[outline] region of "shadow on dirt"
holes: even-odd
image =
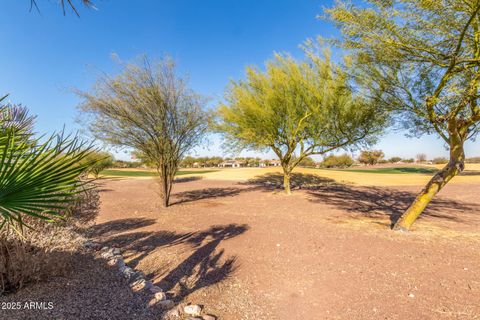
[[[209,188],[193,190],[177,193],[174,195],[178,200],[172,203],[172,205],[185,203],[197,201],[207,199],[212,199],[224,197],[230,197],[235,196],[246,190],[245,188],[238,188],[229,187],[225,188]]]
[[[292,189],[308,189],[317,187],[322,185],[334,183],[334,180],[313,174],[296,173],[292,173],[290,180]],[[255,185],[267,190],[283,189],[283,175],[279,173],[270,173],[250,179],[244,184]]]
[[[187,233],[178,233],[164,230],[156,231],[133,231],[136,229],[155,224],[155,219],[124,219],[101,224],[95,227],[95,233],[99,236],[107,236],[101,243],[110,246],[118,246],[130,252],[128,265],[135,268],[147,257],[162,249],[174,246],[180,246],[174,251],[179,252],[164,261],[159,266],[155,266],[155,271],[146,276],[152,278],[159,275],[163,275],[156,284],[166,291],[176,292],[172,298],[175,302],[179,303],[188,295],[197,290],[221,282],[230,276],[237,269],[237,256],[225,256],[225,250],[217,248],[222,241],[227,240],[242,234],[248,230],[248,226],[243,224],[216,225],[202,231]],[[181,257],[183,252],[188,252],[187,257]]]
[[[314,190],[310,190],[311,201],[320,202],[331,205],[348,212],[355,213],[370,217],[380,217],[384,215],[388,215],[392,225],[396,222],[401,215],[416,198],[417,193],[384,188],[386,187],[356,187],[345,185],[335,184],[325,186],[320,186]],[[419,218],[420,219],[428,217],[460,222],[467,222],[455,214],[461,212],[476,212],[480,209],[478,205],[455,201],[436,197],[428,206]]]

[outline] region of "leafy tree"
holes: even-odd
[[[344,72],[329,60],[328,56],[324,59],[311,54],[308,61],[298,62],[287,56],[276,55],[274,60],[267,63],[265,73],[256,68],[248,68],[246,80],[233,82],[226,92],[226,103],[219,106],[218,111],[219,121],[217,127],[223,134],[228,144],[239,149],[271,149],[280,160],[284,175],[284,189],[288,195],[290,191],[290,178],[292,170],[306,157],[317,154],[324,154],[336,149],[371,143],[380,129],[379,125],[384,119],[369,100],[356,96],[348,85]]]
[[[201,141],[206,131],[209,120],[209,115],[204,109],[205,100],[186,86],[185,80],[176,75],[174,62],[167,58],[152,65],[147,58],[143,58],[141,63],[125,65],[121,74],[114,77],[105,76],[99,79],[91,92],[77,92],[84,99],[80,107],[92,120],[89,124],[91,131],[97,138],[115,146],[132,148],[138,153],[140,157],[155,168],[160,179],[160,191],[164,206],[168,207],[174,177],[177,172],[180,162],[184,155]]]
[[[403,160],[399,157],[393,157],[389,159],[388,162],[393,163],[397,163]]]
[[[371,150],[373,151],[366,150],[362,150],[360,154],[358,161],[363,164],[370,165],[374,165],[378,163],[382,158],[383,160],[384,155],[383,151],[379,150]]]
[[[436,194],[454,177],[464,169],[465,154],[464,149],[465,141],[475,138],[479,132],[480,110],[478,105],[480,73],[480,2],[476,0],[450,0],[436,1],[414,0],[400,0],[378,1],[370,1],[368,6],[357,6],[341,1],[326,12],[342,31],[343,39],[339,44],[354,54],[357,85],[385,108],[395,111],[412,134],[435,133],[443,140],[450,153],[448,164],[433,177],[393,227],[397,230],[408,230]]]
[[[316,166],[316,162],[313,158],[309,157],[305,157],[305,158],[301,160],[298,164],[298,166],[305,167],[314,167]]]
[[[344,168],[352,166],[354,163],[354,159],[353,161],[352,157],[347,154],[337,156],[335,155],[330,155],[324,158],[324,159],[320,164],[321,167],[328,168]]]
[[[7,225],[21,232],[25,225],[24,218],[28,216],[53,222],[55,218],[62,218],[63,214],[75,203],[78,194],[87,181],[80,179],[92,163],[83,160],[89,156],[92,149],[90,145],[80,141],[75,137],[59,135],[53,135],[41,142],[39,138],[34,138],[32,132],[34,118],[29,115],[26,108],[9,104],[0,106],[0,228]]]
[[[91,163],[87,172],[93,174],[95,178],[98,178],[99,174],[104,170],[113,166],[115,160],[113,156],[109,153],[107,152],[103,152],[98,151],[94,152],[91,152],[85,159],[86,162]]]

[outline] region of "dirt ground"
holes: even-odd
[[[393,233],[388,227],[409,204],[421,186],[379,187],[340,185],[329,179],[300,173],[293,178],[296,189],[293,195],[287,196],[274,187],[281,183],[279,175],[271,174],[255,180],[245,181],[183,178],[175,185],[172,206],[166,210],[160,206],[155,179],[106,179],[101,184],[101,211],[95,229],[96,238],[108,244],[118,245],[128,250],[128,263],[151,277],[156,284],[169,291],[175,302],[205,304],[206,311],[226,319],[480,319],[480,201],[479,197],[480,183],[453,184],[446,187],[428,209],[410,234]]]

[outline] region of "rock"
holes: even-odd
[[[103,252],[102,251],[101,257],[106,259],[110,259],[114,257],[113,250],[114,249],[109,249],[107,250]]]
[[[123,275],[126,279],[130,279],[133,275],[135,273],[133,269],[129,267],[125,267],[127,268],[124,268],[122,272]]]
[[[166,314],[168,318],[176,318],[180,317],[180,310],[177,308],[175,308],[171,310]]]
[[[201,313],[202,308],[198,305],[188,305],[184,307],[184,310],[185,314],[193,316],[199,316]]]
[[[118,264],[120,260],[116,258],[111,258],[113,259],[108,260],[107,264],[110,266],[114,266]]]
[[[107,246],[105,246],[101,248],[101,251],[106,251],[110,248]]]
[[[217,317],[213,315],[207,314],[202,316],[203,320],[217,320]]]
[[[98,249],[100,248],[100,244],[97,243],[92,241],[87,241],[84,243],[84,247],[88,249]]]
[[[158,292],[154,294],[155,299],[158,301],[166,300],[167,297],[165,293],[163,292]]]
[[[155,303],[165,309],[169,309],[173,307],[175,305],[173,301],[171,300],[164,300],[160,301],[157,301],[157,303]]]
[[[120,249],[116,248],[115,247],[112,251],[113,254],[116,255],[121,255],[121,253]]]
[[[413,298],[415,297],[415,295],[411,293],[408,295],[408,297]]]
[[[131,284],[131,288],[136,292],[149,289],[153,286],[152,282],[144,279],[140,279]]]
[[[204,320],[202,318],[198,317],[189,317],[185,320]]]
[[[149,289],[151,293],[154,293],[163,292],[162,288],[161,288],[157,286],[153,286]]]

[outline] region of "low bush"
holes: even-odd
[[[68,274],[74,262],[75,253],[79,251],[85,239],[86,234],[96,217],[99,200],[96,190],[90,189],[80,194],[79,199],[69,212],[65,214],[65,219],[53,223],[40,220],[33,217],[26,217],[24,222],[33,229],[25,229],[21,236],[14,229],[8,226],[0,230],[0,294],[4,294],[17,291],[29,283],[41,281]]]
[[[434,158],[432,161],[433,164],[444,164],[448,163],[448,159],[444,157],[436,157],[438,158]]]
[[[470,157],[472,158],[467,158],[465,162],[468,163],[480,163],[480,157]]]

